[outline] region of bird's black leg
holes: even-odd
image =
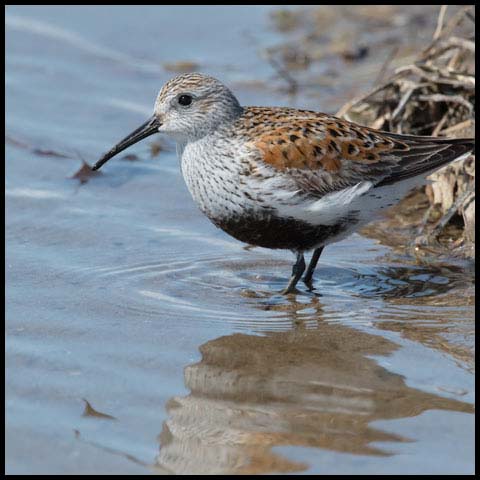
[[[324,247],[323,246],[316,249],[315,249],[304,277],[303,281],[306,285],[310,291],[314,289],[312,281],[313,274],[319,259]]]
[[[297,252],[297,258],[296,262],[293,267],[292,271],[292,275],[289,282],[287,286],[281,293],[284,294],[292,293],[295,289],[297,283],[301,277],[306,268],[304,257],[302,252]]]

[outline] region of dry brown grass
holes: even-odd
[[[375,128],[399,133],[453,137],[474,137],[475,79],[474,7],[470,6],[463,7],[441,6],[437,23],[431,44],[421,52],[413,63],[397,68],[391,77],[365,94],[348,102],[336,115]],[[463,161],[448,166],[430,177],[435,181],[423,191],[428,201],[421,221],[415,220],[417,249],[443,245],[452,253],[469,257],[474,257],[475,227],[475,163],[473,155]],[[401,204],[395,214],[397,220],[403,209]],[[403,220],[408,224],[409,218]]]

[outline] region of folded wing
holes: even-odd
[[[265,116],[269,119],[258,125],[254,145],[259,152],[264,163],[294,180],[301,192],[320,197],[367,181],[372,183],[373,187],[388,185],[433,171],[474,149],[474,139],[444,139],[429,137],[402,135],[378,131],[321,113],[279,109],[266,109]],[[258,120],[259,111],[255,113]]]

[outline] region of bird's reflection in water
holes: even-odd
[[[290,331],[268,332],[261,335],[233,334],[209,341],[200,347],[201,361],[185,368],[185,385],[192,392],[184,397],[173,397],[167,404],[168,418],[159,437],[160,450],[155,463],[160,467],[174,473],[249,474],[302,471],[309,465],[290,460],[271,449],[278,446],[294,446],[313,447],[355,454],[383,456],[392,455],[394,442],[414,441],[371,426],[372,421],[416,416],[429,409],[473,412],[472,405],[421,391],[407,386],[402,376],[388,371],[368,356],[390,354],[399,347],[389,340],[341,325],[318,321],[314,328],[304,328],[301,321],[291,318],[297,326]],[[316,309],[316,317],[321,320],[322,308],[316,296],[310,305]],[[371,442],[392,442],[392,449],[379,448]],[[294,318],[299,305],[292,302],[289,307]],[[277,307],[285,311],[285,305]]]

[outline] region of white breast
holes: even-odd
[[[176,147],[181,163],[182,173],[188,188],[194,200],[205,214],[211,218],[221,218],[240,214],[247,208],[252,207],[251,203],[242,191],[240,179],[240,163],[235,161],[233,144],[226,142],[222,142],[211,136],[207,136],[199,140]]]

